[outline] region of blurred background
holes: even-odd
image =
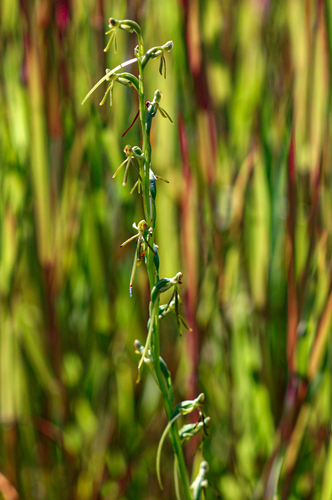
[[[150,62],[146,70],[146,96],[150,101],[158,87],[163,93],[162,105],[174,120],[174,125],[158,115],[152,125],[152,163],[154,172],[170,181],[170,185],[158,182],[156,240],[159,247],[160,275],[170,277],[183,271],[183,313],[193,330],[179,337],[175,320],[169,316],[161,322],[161,352],[173,376],[176,403],[206,393],[204,411],[212,420],[202,448],[195,452],[201,438],[184,446],[190,476],[204,455],[210,466],[208,481],[224,500],[261,499],[332,499],[331,386],[332,349],[328,339],[332,305],[331,266],[331,112],[332,0],[162,0],[93,1],[89,0],[0,0],[0,498],[7,500],[97,500],[174,498],[172,447],[166,439],[162,457],[163,493],[159,489],[154,468],[158,442],[167,422],[159,393],[147,368],[140,384],[136,384],[138,358],[132,345],[136,338],[145,343],[149,293],[144,265],[136,270],[132,300],[128,288],[136,243],[119,248],[120,244],[135,233],[131,225],[143,218],[141,196],[128,194],[136,179],[131,171],[127,187],[122,188],[122,175],[111,177],[124,158],[123,147],[142,144],[138,123],[122,138],[138,109],[135,91],[115,84],[112,108],[98,105],[107,86],[103,84],[82,107],[83,97],[108,69],[133,56],[136,36],[118,31],[118,52],[104,53],[109,17],[134,19],[141,25],[147,49],[173,39],[174,49],[166,56],[167,80],[158,74],[159,62]],[[212,489],[207,490],[207,498],[216,498]]]

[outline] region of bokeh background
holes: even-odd
[[[132,346],[135,338],[145,341],[149,294],[144,265],[137,269],[132,300],[128,290],[135,243],[120,250],[119,245],[133,234],[132,223],[142,219],[142,202],[137,193],[128,194],[135,180],[131,173],[125,189],[120,174],[114,181],[111,176],[124,159],[124,145],[141,145],[138,123],[122,138],[139,106],[134,91],[116,84],[112,106],[97,106],[106,88],[103,84],[82,107],[82,98],[106,70],[133,56],[135,35],[118,32],[118,52],[103,53],[109,17],[134,19],[141,24],[147,48],[173,40],[174,48],[167,56],[167,80],[158,74],[158,62],[151,62],[146,69],[147,98],[152,99],[155,88],[163,91],[162,105],[175,121],[173,126],[159,115],[152,125],[153,171],[170,181],[170,185],[158,182],[156,239],[159,249],[162,277],[183,271],[183,312],[193,330],[179,337],[175,321],[169,316],[161,324],[161,351],[173,376],[176,402],[205,393],[205,412],[212,420],[202,448],[195,452],[200,440],[185,445],[189,474],[196,470],[203,455],[209,463],[209,482],[224,500],[261,499],[323,499],[332,498],[331,381],[332,354],[329,327],[332,304],[331,267],[331,114],[332,0],[122,0],[1,0],[0,14],[0,498],[7,500],[174,499],[173,460],[170,444],[166,441],[162,457],[163,493],[158,488],[155,471],[156,448],[167,421],[157,388],[146,368],[140,385],[135,384],[138,358]],[[207,499],[216,495],[208,488]]]

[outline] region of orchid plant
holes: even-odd
[[[155,381],[161,393],[168,420],[168,424],[161,438],[157,454],[157,473],[159,484],[162,489],[160,461],[163,443],[168,433],[174,452],[174,474],[176,497],[188,500],[199,500],[208,482],[205,477],[208,470],[207,462],[203,461],[198,475],[190,486],[182,445],[184,442],[200,432],[204,432],[211,419],[203,414],[201,407],[204,401],[204,393],[191,401],[184,401],[175,406],[174,401],[174,394],[171,376],[166,364],[160,355],[159,323],[167,314],[175,314],[180,333],[183,327],[190,331],[189,327],[179,312],[181,304],[180,288],[182,283],[182,272],[177,272],[173,278],[160,278],[158,247],[155,241],[157,180],[167,181],[154,173],[152,166],[150,134],[153,119],[158,113],[172,123],[171,117],[160,105],[163,93],[157,89],[151,101],[146,100],[144,81],[144,70],[148,62],[159,60],[159,73],[166,78],[166,55],[173,47],[173,42],[169,41],[161,46],[154,47],[146,51],[140,27],[136,22],[129,20],[117,20],[109,18],[109,29],[106,33],[110,38],[104,50],[108,51],[113,42],[115,53],[117,49],[116,35],[118,29],[136,34],[138,43],[134,50],[134,58],[128,60],[111,70],[107,69],[104,75],[88,93],[81,104],[105,81],[108,85],[100,105],[104,104],[109,96],[111,106],[114,82],[133,88],[137,91],[139,100],[139,110],[134,120],[139,116],[142,133],[142,147],[126,145],[124,151],[126,157],[114,174],[114,178],[124,166],[123,186],[126,186],[130,165],[136,171],[137,179],[131,191],[132,194],[137,187],[138,196],[142,196],[142,201],[144,218],[137,224],[133,224],[136,233],[123,243],[121,247],[136,240],[136,246],[129,288],[131,298],[133,293],[133,284],[136,267],[144,261],[148,275],[150,290],[149,318],[147,335],[144,347],[139,340],[135,340],[135,350],[140,356],[137,381],[141,381],[141,369],[144,364],[148,365]],[[179,430],[177,420],[195,410],[199,410],[199,418],[197,423],[186,424]],[[138,77],[122,70],[133,64],[138,65]],[[161,294],[169,290],[173,291],[170,299],[166,304],[161,304]],[[133,122],[124,134],[129,130]]]

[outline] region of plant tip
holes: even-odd
[[[167,51],[169,51],[173,49],[174,45],[173,41],[169,40],[171,41],[166,42],[166,44],[164,46]]]

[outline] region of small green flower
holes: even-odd
[[[140,192],[140,185],[142,181],[142,178],[140,174],[140,170],[141,168],[139,160],[142,158],[143,154],[140,148],[136,146],[132,147],[127,144],[123,150],[127,157],[121,164],[117,169],[111,178],[115,178],[123,166],[126,165],[122,185],[126,186],[128,178],[129,168],[131,164],[138,176],[138,179],[135,184],[131,191],[131,195],[137,185],[138,187],[138,192]],[[139,169],[135,164],[134,159],[138,160],[139,164]]]
[[[200,416],[200,420],[197,422],[184,425],[179,431],[179,434],[181,441],[187,440],[198,434],[201,430],[204,430],[209,426],[210,422],[210,417],[205,417],[201,418]]]
[[[146,252],[147,247],[155,254],[154,250],[149,243],[148,239],[152,234],[152,229],[147,227],[148,226],[145,220],[141,220],[137,226],[136,223],[133,223],[133,228],[139,232],[133,236],[120,245],[120,249],[121,248],[137,238],[137,243],[132,271],[131,276],[129,288],[130,293],[130,297],[132,297],[132,293],[133,283],[135,273],[137,265],[140,265],[142,259]]]

